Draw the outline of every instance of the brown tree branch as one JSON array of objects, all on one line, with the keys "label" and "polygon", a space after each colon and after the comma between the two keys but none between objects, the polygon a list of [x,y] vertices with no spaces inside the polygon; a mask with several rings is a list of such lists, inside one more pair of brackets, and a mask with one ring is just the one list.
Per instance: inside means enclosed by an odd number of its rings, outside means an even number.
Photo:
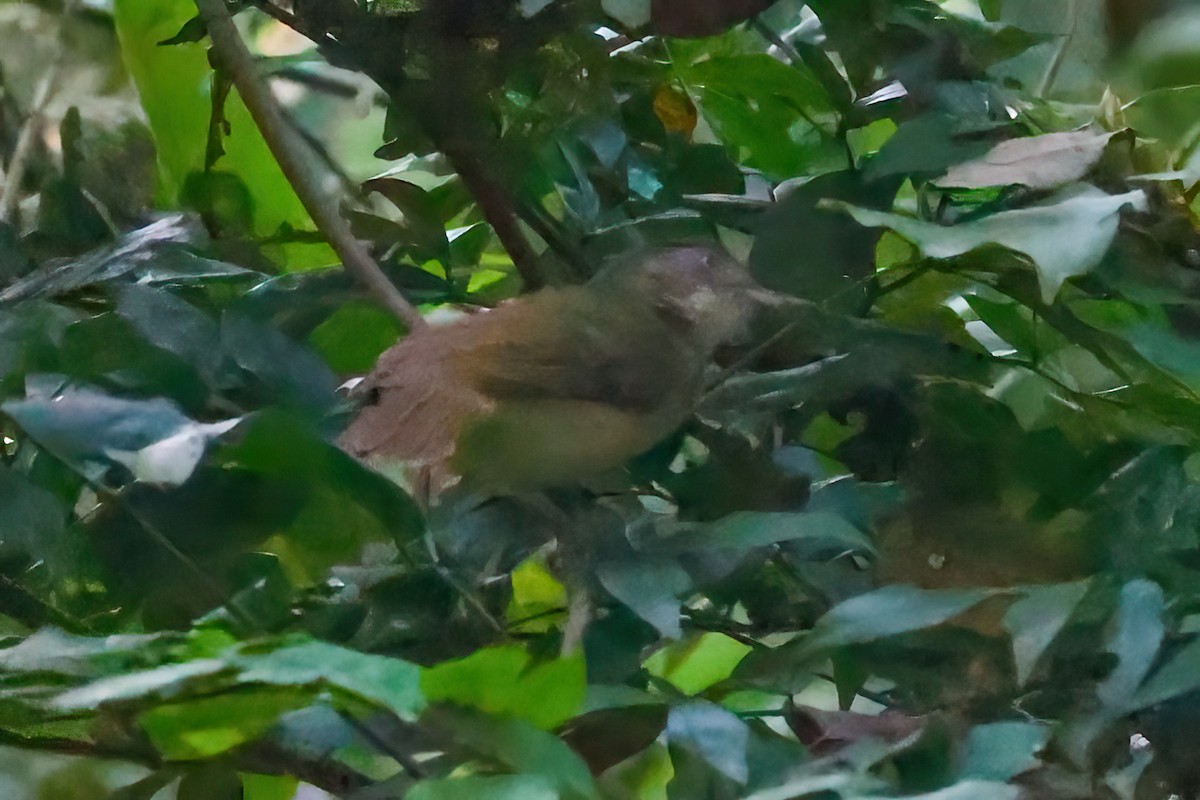
[{"label": "brown tree branch", "polygon": [[365,287],[385,307],[414,332],[426,325],[417,310],[387,278],[361,242],[356,239],[339,212],[337,201],[322,185],[319,173],[312,168],[315,158],[303,141],[289,125],[270,90],[257,74],[253,58],[242,40],[223,0],[195,0],[198,9],[207,26],[213,49],[221,65],[228,73],[281,169],[315,223],[342,261],[344,268]]}]

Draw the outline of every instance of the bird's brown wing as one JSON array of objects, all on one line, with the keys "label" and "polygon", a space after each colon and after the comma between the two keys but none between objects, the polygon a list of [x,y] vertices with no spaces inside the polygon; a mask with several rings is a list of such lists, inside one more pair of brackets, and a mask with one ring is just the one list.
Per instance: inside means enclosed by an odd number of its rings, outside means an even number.
[{"label": "bird's brown wing", "polygon": [[652,413],[668,401],[693,392],[703,364],[700,359],[675,332],[642,307],[604,306],[591,294],[568,289],[543,294],[487,314],[487,327],[470,353],[472,381],[483,394],[497,400],[576,400],[600,403],[631,413]]},{"label": "bird's brown wing", "polygon": [[462,336],[450,326],[445,330],[431,330],[408,337],[381,355],[373,372],[355,388],[353,395],[362,404],[355,419],[338,440],[338,445],[352,455],[369,461],[381,457],[419,467],[444,461],[453,453],[456,433],[468,417],[488,412],[491,402],[463,378],[453,355]]}]

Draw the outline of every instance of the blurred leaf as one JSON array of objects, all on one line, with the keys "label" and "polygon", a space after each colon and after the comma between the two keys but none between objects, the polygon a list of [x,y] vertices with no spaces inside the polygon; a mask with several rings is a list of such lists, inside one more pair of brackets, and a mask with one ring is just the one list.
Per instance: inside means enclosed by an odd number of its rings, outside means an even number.
[{"label": "blurred leaf", "polygon": [[751,274],[767,288],[816,301],[837,301],[840,306],[861,303],[866,290],[865,279],[874,272],[873,256],[878,236],[863,236],[851,219],[821,207],[822,200],[835,198],[857,206],[885,210],[890,207],[898,184],[896,180],[867,184],[858,172],[836,172],[817,177],[792,190],[761,217],[755,226],[755,239],[749,262]]},{"label": "blurred leaf", "polygon": [[848,551],[870,553],[874,550],[872,543],[864,534],[842,517],[828,512],[759,512],[741,511],[733,514],[685,534],[689,548],[716,548],[739,551],[781,542],[798,543],[815,552],[831,552],[838,554]]},{"label": "blurred leaf", "polygon": [[209,764],[187,772],[182,779],[176,793],[177,800],[243,800],[243,785],[238,773],[231,767],[219,764]]},{"label": "blurred leaf", "polygon": [[0,668],[12,672],[40,672],[80,677],[93,677],[124,669],[131,669],[146,658],[148,651],[163,641],[159,637],[151,635],[121,635],[98,638],[72,635],[51,627],[41,629],[14,645],[0,649]]},{"label": "blurred leaf", "polygon": [[272,727],[283,713],[303,707],[311,700],[307,693],[290,690],[260,690],[242,692],[156,706],[144,712],[138,720],[154,745],[168,759],[186,761],[209,758],[256,739]]},{"label": "blurred leaf", "polygon": [[[210,115],[210,68],[204,48],[188,44],[160,48],[157,43],[176,35],[197,13],[190,0],[161,0],[150,4],[137,0],[113,0],[113,16],[126,65],[134,81],[155,138],[159,169],[159,201],[168,207],[177,202],[190,175],[204,172]],[[253,206],[254,231],[262,235],[274,234],[284,223],[299,231],[312,227],[308,215],[280,170],[240,98],[234,95],[225,106],[231,132],[224,143],[223,169],[239,177],[249,191]],[[301,267],[333,262],[327,247],[320,247],[320,254],[295,247],[288,266]]]},{"label": "blurred leaf", "polygon": [[843,601],[828,612],[818,621],[805,645],[810,650],[869,642],[942,624],[975,606],[988,597],[991,592],[982,589],[944,590],[926,590],[904,585],[892,585]]},{"label": "blurred leaf", "polygon": [[539,728],[552,729],[576,714],[582,705],[586,687],[585,666],[581,656],[570,656],[535,664],[525,649],[517,646],[504,646],[480,650],[465,658],[436,665],[425,670],[421,678],[421,688],[429,702],[445,701],[503,716],[526,720]]},{"label": "blurred leaf", "polygon": [[521,720],[513,719],[505,720],[464,712],[450,714],[442,713],[442,721],[449,726],[457,743],[495,760],[517,772],[546,779],[563,800],[590,800],[597,797],[596,788],[585,764],[562,740]]},{"label": "blurred leaf", "polygon": [[375,702],[403,719],[413,719],[426,703],[420,685],[423,681],[416,666],[400,659],[363,653],[321,642],[300,642],[259,654],[250,649],[243,650],[233,661],[243,669],[239,679],[244,683],[260,683],[284,687],[306,685],[331,686]]},{"label": "blurred leaf", "polygon": [[42,446],[93,479],[98,478],[108,463],[122,463],[138,480],[165,485],[180,485],[191,476],[203,455],[210,440],[225,433],[238,423],[238,419],[209,424],[198,423],[185,416],[175,404],[165,399],[129,400],[114,397],[91,389],[80,388],[4,402],[0,407]]},{"label": "blurred leaf", "polygon": [[203,248],[207,243],[207,235],[195,217],[184,214],[169,214],[152,223],[124,234],[115,242],[78,258],[62,262],[54,262],[22,278],[0,292],[0,303],[13,302],[33,297],[55,297],[95,285],[118,281],[148,284],[207,281],[253,274],[243,268],[196,255],[192,248]]},{"label": "blurred leaf", "polygon": [[[141,284],[122,286],[118,293],[117,314],[127,321],[153,345],[176,355],[193,365],[211,386],[220,387],[222,359],[219,328],[216,322],[193,306],[163,289],[155,289]],[[165,319],[171,319],[171,325],[162,324]]]},{"label": "blurred leaf", "polygon": [[1069,619],[1091,587],[1088,581],[1029,587],[1010,607],[1004,616],[1004,626],[1011,636],[1018,684],[1025,685],[1037,666],[1042,656],[1066,625]]},{"label": "blurred leaf", "polygon": [[729,677],[742,659],[751,651],[751,647],[722,634],[709,632],[687,641],[673,644],[658,650],[645,661],[646,670],[652,675],[666,680],[687,695],[694,695]]},{"label": "blurred leaf", "polygon": [[803,66],[790,67],[764,54],[713,57],[688,66],[682,72],[683,81],[696,89],[701,112],[726,141],[736,143],[742,150],[744,162],[771,175],[786,176],[834,171],[845,164],[845,155],[823,124],[834,128],[830,101],[821,84]]},{"label": "blurred leaf", "polygon": [[560,796],[552,782],[543,776],[531,775],[509,776],[465,776],[454,778],[424,780],[412,787],[404,796],[411,800],[557,800]]},{"label": "blurred leaf", "polygon": [[261,380],[273,395],[300,408],[317,412],[328,411],[337,400],[335,391],[338,381],[329,368],[313,353],[275,329],[264,325],[239,314],[227,313],[222,318],[220,327],[222,347],[240,366]]},{"label": "blurred leaf", "polygon": [[1145,93],[1130,101],[1122,110],[1129,123],[1140,135],[1160,139],[1171,150],[1187,146],[1196,140],[1195,122],[1200,113],[1200,85],[1163,88]]},{"label": "blurred leaf", "polygon": [[998,212],[978,220],[950,226],[942,226],[907,217],[837,204],[865,227],[889,227],[911,241],[929,258],[947,259],[963,255],[986,244],[998,244],[1029,256],[1037,268],[1043,300],[1051,302],[1066,279],[1084,274],[1096,266],[1107,251],[1117,231],[1121,210],[1127,206],[1144,210],[1146,199],[1141,190],[1113,196],[1094,189],[1087,189],[1035,207]]},{"label": "blurred leaf", "polygon": [[866,161],[863,176],[866,181],[874,182],[890,176],[915,174],[920,175],[939,174],[951,166],[977,158],[988,150],[988,142],[971,136],[965,136],[956,119],[948,115],[930,113],[902,123],[875,156]]},{"label": "blurred leaf", "polygon": [[402,228],[409,238],[407,243],[432,257],[445,252],[449,246],[443,223],[426,191],[415,184],[395,178],[377,178],[364,183],[364,189],[380,193],[399,209],[403,215]]},{"label": "blurred leaf", "polygon": [[65,692],[54,699],[54,705],[59,708],[73,710],[98,708],[101,704],[147,698],[156,696],[169,697],[178,692],[182,687],[198,678],[212,676],[229,668],[226,663],[218,659],[201,659],[175,664],[168,664],[154,669],[103,678],[76,689]]},{"label": "blurred leaf", "polygon": [[957,164],[934,182],[938,186],[952,188],[982,188],[994,186],[1022,185],[1034,190],[1056,188],[1082,179],[1097,163],[1117,133],[1085,130],[1006,140],[993,148],[980,159]]},{"label": "blurred leaf", "polygon": [[53,494],[33,484],[12,469],[0,465],[0,561],[16,558],[22,561],[45,563],[58,579],[71,579],[75,566],[74,552],[78,547],[69,541],[66,527],[68,508]]},{"label": "blurred leaf", "polygon": [[959,773],[961,778],[991,781],[1007,781],[1040,765],[1038,754],[1046,744],[1049,737],[1049,731],[1042,725],[1026,722],[997,722],[973,727],[967,737],[965,761]]},{"label": "blurred leaf", "polygon": [[567,607],[567,596],[565,588],[541,562],[532,557],[524,561],[511,572],[512,597],[505,615],[511,625],[516,625],[516,630],[543,632],[553,629]]},{"label": "blurred leaf", "polygon": [[608,560],[596,567],[597,578],[606,591],[651,625],[665,638],[677,638],[681,635],[680,620],[680,599],[692,586],[691,579],[675,560],[639,556],[618,562]]},{"label": "blurred leaf", "polygon": [[241,776],[244,793],[242,800],[294,800],[298,791],[299,781],[295,778],[287,776],[264,775],[243,773]]},{"label": "blurred leaf", "polygon": [[1200,641],[1193,640],[1169,655],[1166,659],[1149,677],[1134,694],[1126,707],[1127,711],[1134,711],[1179,697],[1200,688]]},{"label": "blurred leaf", "polygon": [[[907,796],[907,800],[1016,800],[1021,794],[1021,789],[1017,786],[1005,783],[979,780],[965,780],[952,786],[933,792]],[[886,800],[886,798],[879,796],[863,796],[858,800]]]},{"label": "blurred leaf", "polygon": [[688,751],[701,759],[718,772],[735,782],[744,784],[749,776],[749,768],[747,760],[747,748],[749,741],[749,728],[737,716],[715,705],[702,702],[696,702],[672,708],[668,720],[666,735],[673,752],[677,748]]},{"label": "blurred leaf", "polygon": [[1165,634],[1163,618],[1165,610],[1162,588],[1148,579],[1131,580],[1122,587],[1113,628],[1107,642],[1107,651],[1118,657],[1117,665],[1096,689],[1097,698],[1111,709],[1125,709],[1154,663]]},{"label": "blurred leaf", "polygon": [[141,780],[116,790],[109,795],[105,800],[151,800],[165,787],[177,779],[175,772],[171,770],[164,770],[153,773]]},{"label": "blurred leaf", "polygon": [[398,340],[401,330],[394,316],[371,305],[363,303],[348,303],[341,306],[311,333],[308,340],[315,350],[321,354],[330,368],[339,373],[367,373],[372,369],[379,355]]}]

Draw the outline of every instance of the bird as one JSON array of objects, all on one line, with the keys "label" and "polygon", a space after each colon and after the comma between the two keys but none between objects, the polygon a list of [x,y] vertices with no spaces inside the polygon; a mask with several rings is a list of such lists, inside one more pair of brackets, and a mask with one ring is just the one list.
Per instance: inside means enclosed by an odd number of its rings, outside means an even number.
[{"label": "bird", "polygon": [[400,475],[418,498],[430,504],[449,488],[459,486],[484,495],[503,496],[577,484],[621,466],[668,437],[684,423],[703,392],[706,370],[718,348],[744,337],[762,289],[743,266],[714,245],[691,243],[648,248],[606,264],[587,284],[547,288],[444,325],[432,325],[412,333],[381,354],[372,372],[352,390],[358,413],[336,442],[345,452],[388,475]]}]

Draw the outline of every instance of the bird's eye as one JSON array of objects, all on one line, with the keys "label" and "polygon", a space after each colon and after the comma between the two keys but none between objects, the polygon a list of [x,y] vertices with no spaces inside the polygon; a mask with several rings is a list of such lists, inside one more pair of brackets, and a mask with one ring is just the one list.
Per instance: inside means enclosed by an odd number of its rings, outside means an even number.
[{"label": "bird's eye", "polygon": [[363,405],[368,406],[373,406],[378,405],[381,399],[381,392],[378,386],[372,386],[363,394]]}]

